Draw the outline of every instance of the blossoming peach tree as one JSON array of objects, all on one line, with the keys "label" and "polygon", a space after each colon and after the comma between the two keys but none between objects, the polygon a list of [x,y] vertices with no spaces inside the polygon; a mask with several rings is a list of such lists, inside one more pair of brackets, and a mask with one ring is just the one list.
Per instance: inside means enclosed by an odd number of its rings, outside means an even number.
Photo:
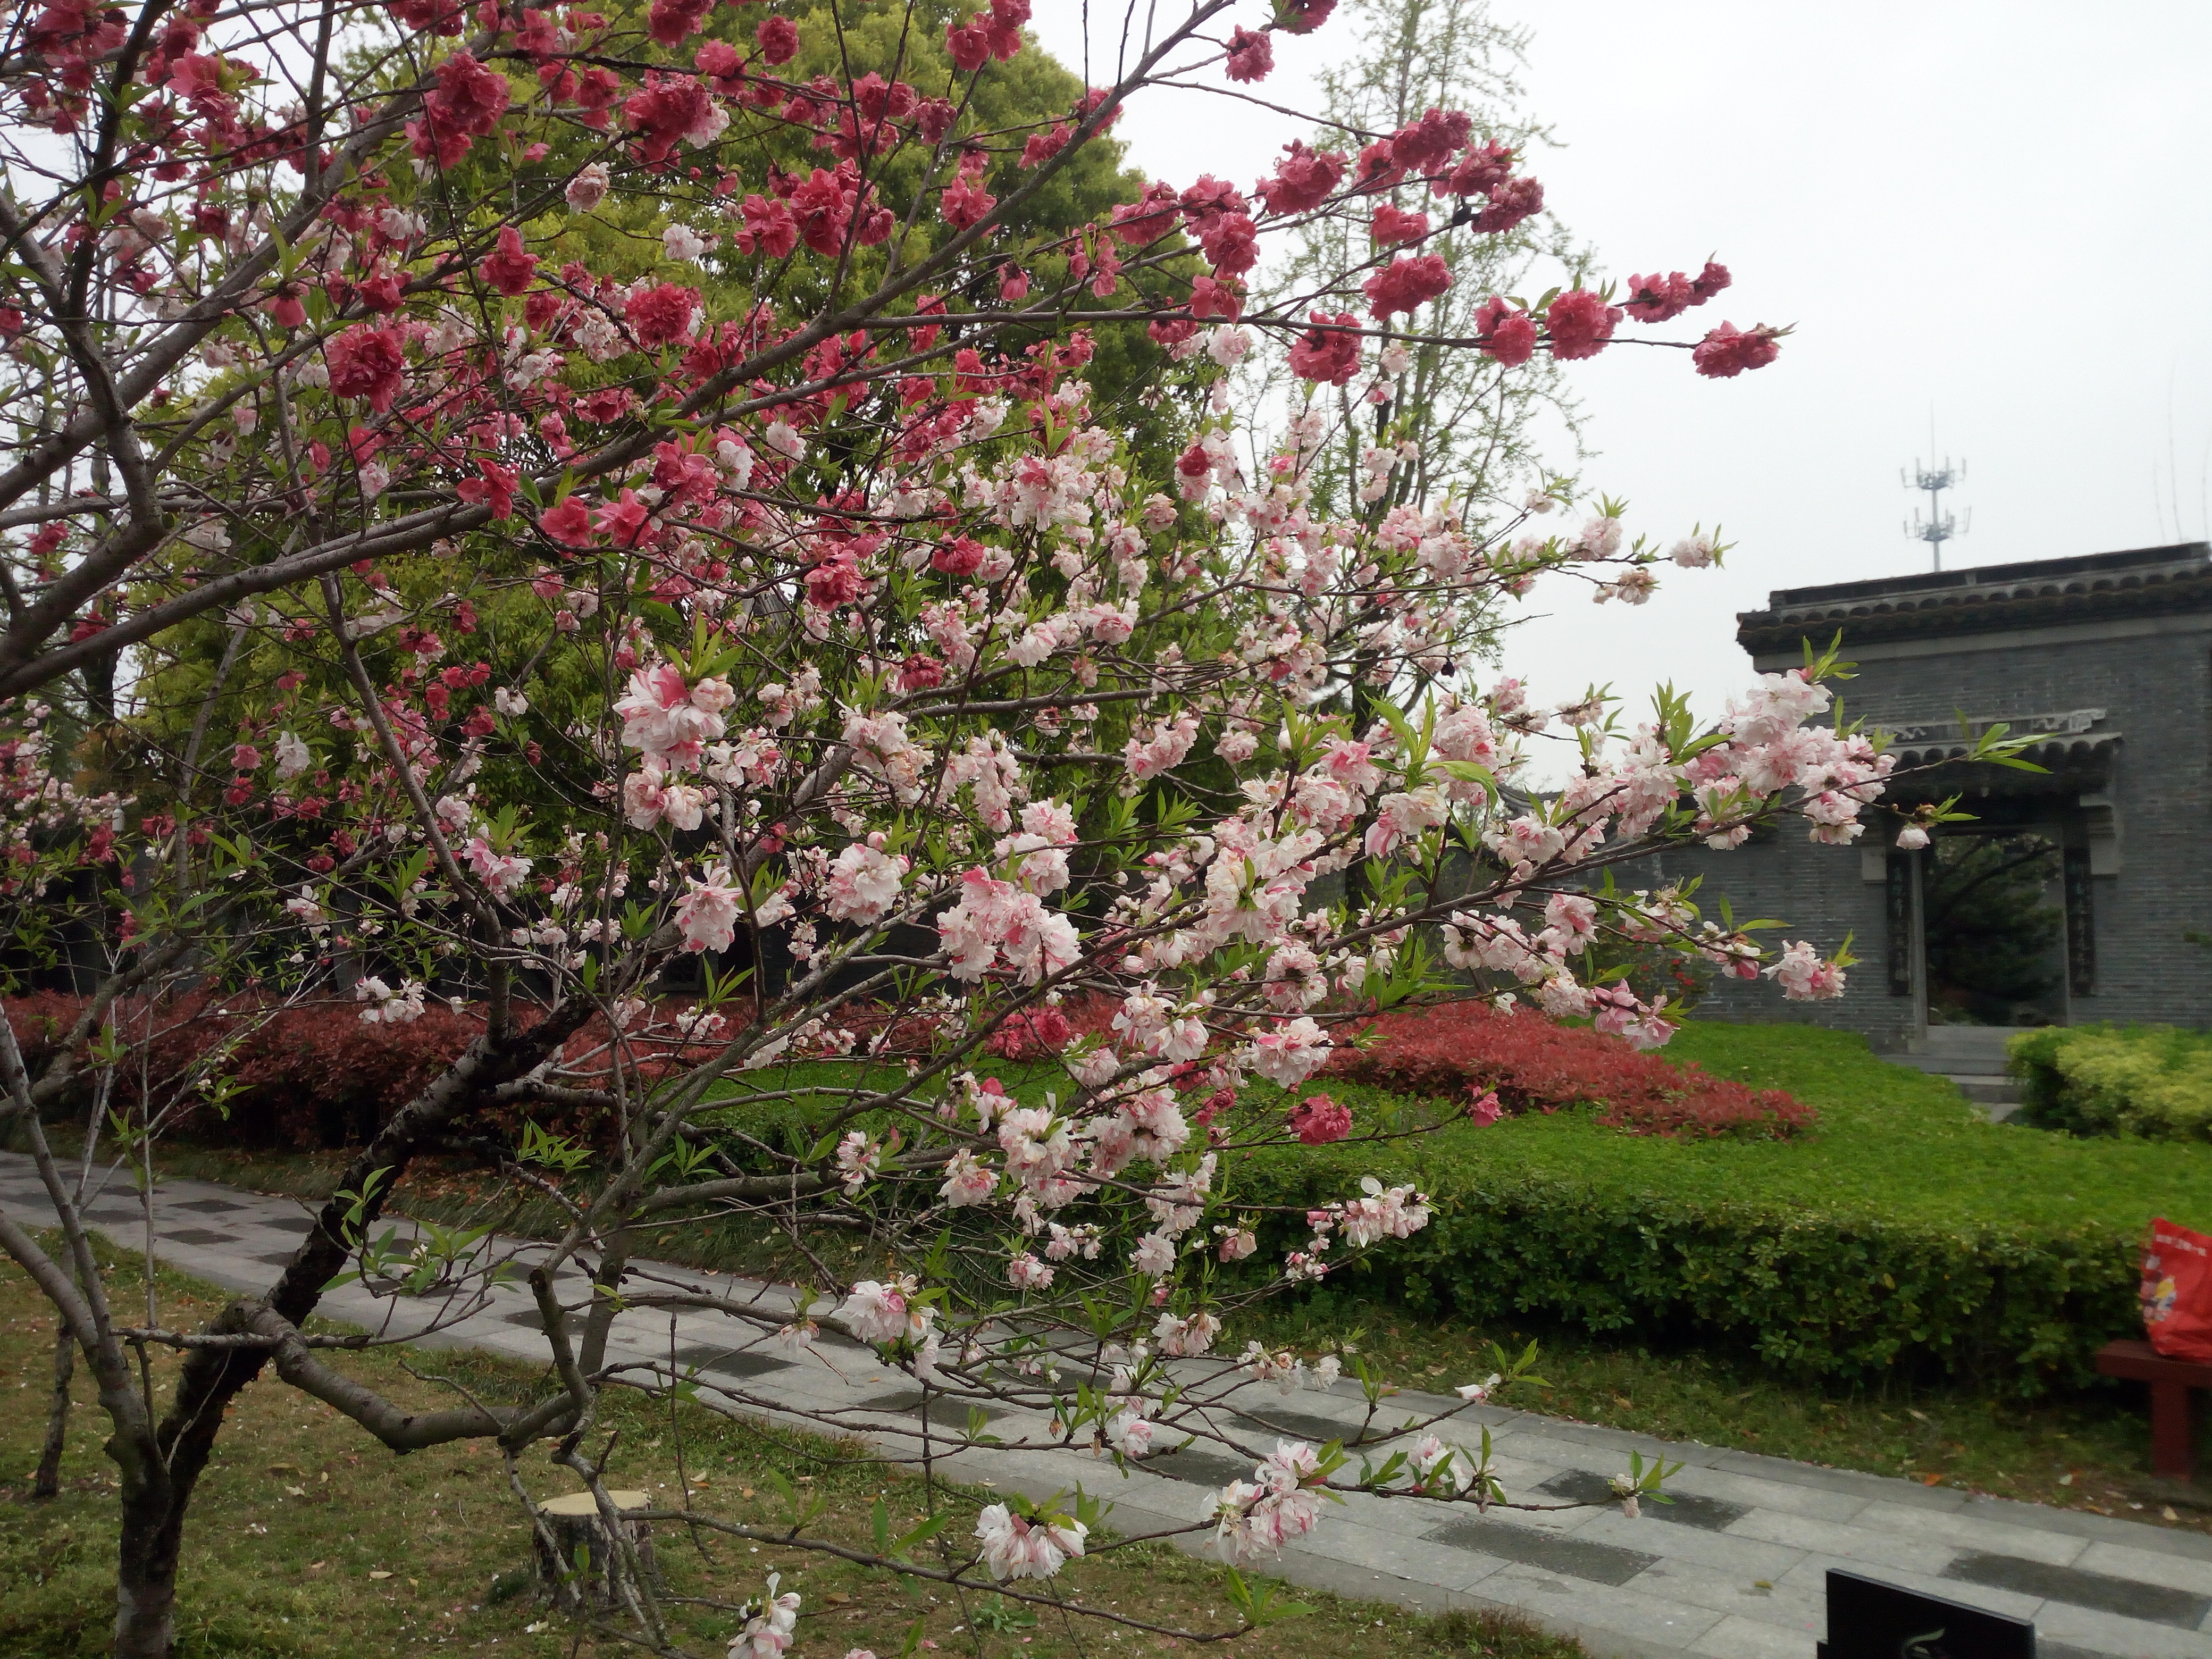
[{"label": "blossoming peach tree", "polygon": [[[184,1518],[232,1399],[270,1368],[402,1451],[463,1437],[496,1440],[534,1516],[523,1459],[550,1454],[599,1497],[618,1555],[607,1620],[654,1651],[680,1652],[586,1443],[605,1389],[672,1391],[848,1437],[936,1485],[1031,1453],[1090,1471],[903,1540],[775,1528],[777,1540],[1041,1599],[1146,1456],[1196,1441],[1245,1466],[1187,1526],[1231,1563],[1272,1558],[1346,1494],[1484,1507],[1507,1501],[1480,1438],[1440,1415],[1376,1455],[1270,1431],[1255,1389],[1339,1382],[1342,1365],[1238,1340],[1239,1311],[1423,1226],[1424,1196],[1375,1182],[1291,1215],[1237,1202],[1247,1160],[1440,1128],[1465,1103],[1364,1122],[1309,1085],[1364,1012],[1427,994],[1513,997],[1654,1045],[1668,1010],[1576,970],[1599,933],[1661,943],[1810,999],[1839,994],[1844,965],[1699,915],[1688,893],[1626,890],[1614,866],[1793,814],[1821,842],[1850,841],[1890,764],[1870,738],[1822,724],[1832,660],[1765,680],[1710,726],[1670,696],[1632,729],[1602,702],[1551,710],[1468,672],[1501,605],[1559,569],[1636,601],[1669,555],[1548,494],[1492,501],[1477,478],[1436,506],[1317,514],[1309,478],[1345,410],[1387,390],[1416,344],[1523,362],[1586,357],[1723,291],[1723,270],[1486,303],[1479,335],[1422,333],[1454,273],[1421,245],[1440,228],[1503,232],[1541,204],[1512,155],[1451,111],[1285,154],[1265,179],[1133,183],[1096,214],[1071,216],[1066,183],[1152,84],[1201,72],[1261,79],[1277,37],[1322,26],[1330,0],[1208,1],[1130,42],[1112,81],[1012,127],[984,118],[1025,53],[1027,5],[578,8],[63,1],[14,12],[0,71],[10,149],[0,226],[11,420],[0,486],[9,863],[17,961],[64,921],[106,942],[83,1013],[34,1066],[0,1038],[9,1115],[61,1218],[57,1251],[20,1215],[0,1225],[96,1378],[123,1486],[117,1653],[167,1654]],[[112,1308],[44,1119],[118,1074],[137,1011],[210,990],[261,1007],[319,1001],[376,1026],[465,1008],[474,1040],[367,1140],[275,1282],[192,1332]],[[538,1399],[409,1413],[349,1380],[307,1316],[346,1273],[396,1297],[434,1288],[409,1333],[463,1319],[521,1273],[544,1319],[554,1380]],[[806,1365],[839,1337],[921,1390],[915,1419],[612,1353],[625,1315],[723,1319],[726,1347]],[[1319,216],[1374,222],[1359,310],[1275,313],[1246,303],[1266,238]],[[464,1233],[376,1231],[434,1153],[552,1205],[555,1236],[524,1249]],[[652,1263],[707,1219],[776,1236],[789,1282],[765,1288]],[[1240,463],[1224,377],[1272,337],[1310,393]],[[1724,378],[1771,361],[1779,331],[1720,325],[1685,345],[1697,373]],[[799,1601],[774,1587],[729,1619],[732,1650],[768,1659],[792,1641]],[[1515,785],[1542,738],[1577,757],[1555,795]],[[161,1346],[185,1356],[165,1411],[140,1360]],[[765,1535],[689,1501],[691,1526]],[[1670,557],[1695,568],[1721,550],[1693,534]],[[222,1092],[206,1061],[167,1086]]]}]

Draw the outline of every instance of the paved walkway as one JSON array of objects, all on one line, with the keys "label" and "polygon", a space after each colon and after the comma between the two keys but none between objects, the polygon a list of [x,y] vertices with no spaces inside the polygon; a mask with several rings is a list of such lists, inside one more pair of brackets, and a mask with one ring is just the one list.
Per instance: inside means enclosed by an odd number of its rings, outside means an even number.
[{"label": "paved walkway", "polygon": [[[1508,1492],[1541,1500],[1596,1498],[1633,1449],[1685,1465],[1667,1484],[1673,1505],[1649,1504],[1634,1522],[1607,1504],[1539,1516],[1473,1514],[1419,1501],[1352,1497],[1279,1570],[1292,1582],[1425,1610],[1502,1603],[1581,1639],[1600,1659],[1809,1659],[1824,1625],[1825,1572],[1833,1566],[2035,1621],[2040,1659],[2212,1659],[2212,1538],[2081,1512],[2056,1510],[1698,1444],[1673,1443],[1516,1412],[1483,1408]],[[850,1345],[796,1361],[727,1350],[728,1320],[637,1311],[616,1319],[608,1360],[693,1365],[726,1408],[773,1409],[779,1402],[842,1412],[855,1431],[892,1440],[917,1432],[916,1392]],[[241,1291],[264,1290],[312,1222],[298,1202],[180,1179],[156,1188],[155,1254],[178,1269]],[[1123,1481],[1109,1463],[1067,1452],[969,1454],[944,1465],[953,1479],[994,1478],[1042,1497],[1081,1482],[1115,1503],[1115,1528],[1127,1534],[1201,1518],[1215,1488],[1249,1469],[1215,1451],[1158,1457]],[[526,1287],[499,1286],[483,1308],[425,1343],[470,1346],[543,1364],[544,1338]],[[1364,1409],[1355,1389],[1341,1386],[1248,1408],[1268,1425],[1317,1440],[1353,1434]],[[325,1316],[402,1334],[422,1328],[432,1310],[353,1284],[325,1295]],[[144,1235],[135,1194],[119,1179],[87,1212],[119,1243],[140,1245]],[[0,1153],[0,1203],[18,1215],[51,1215],[27,1158]],[[673,1267],[669,1274],[723,1294],[775,1298],[774,1288]],[[1391,1399],[1392,1412],[1427,1413],[1454,1403],[1407,1392]],[[579,1275],[559,1285],[566,1301],[583,1299]]]}]

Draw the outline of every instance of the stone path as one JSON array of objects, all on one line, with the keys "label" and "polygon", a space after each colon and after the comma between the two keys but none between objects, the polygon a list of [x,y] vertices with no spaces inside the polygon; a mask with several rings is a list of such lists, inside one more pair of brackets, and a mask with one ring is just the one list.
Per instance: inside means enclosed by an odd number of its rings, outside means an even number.
[{"label": "stone path", "polygon": [[[1582,1640],[1599,1659],[1810,1659],[1824,1624],[1825,1572],[1837,1567],[2035,1621],[2039,1659],[2212,1659],[2212,1538],[2085,1513],[2061,1510],[1693,1443],[1668,1443],[1520,1412],[1481,1408],[1508,1492],[1540,1500],[1596,1499],[1633,1449],[1685,1466],[1666,1486],[1677,1500],[1630,1522],[1609,1504],[1547,1514],[1474,1516],[1463,1509],[1355,1495],[1274,1571],[1297,1583],[1423,1610],[1502,1603]],[[841,1411],[855,1432],[913,1443],[919,1395],[863,1349],[840,1346],[796,1361],[727,1350],[728,1320],[637,1311],[617,1318],[608,1360],[691,1365],[726,1408],[772,1409],[778,1402]],[[238,1291],[264,1290],[312,1222],[298,1202],[180,1179],[156,1188],[155,1255],[177,1268]],[[1042,1497],[1082,1484],[1115,1503],[1115,1528],[1128,1534],[1202,1518],[1213,1489],[1249,1470],[1215,1451],[1157,1457],[1124,1480],[1109,1463],[1070,1452],[999,1452],[945,1461],[953,1479],[994,1478]],[[527,1288],[502,1285],[479,1312],[424,1339],[425,1346],[470,1346],[543,1364],[546,1351]],[[1365,1407],[1356,1389],[1345,1386],[1249,1407],[1267,1426],[1316,1440],[1353,1434]],[[325,1295],[325,1316],[404,1335],[428,1323],[431,1307],[349,1285]],[[52,1217],[27,1158],[0,1153],[0,1204],[19,1217]],[[120,1176],[87,1212],[119,1244],[143,1244],[143,1213]],[[670,1267],[669,1274],[722,1291],[774,1299],[774,1288]],[[1392,1397],[1384,1422],[1441,1409],[1449,1403],[1408,1392]],[[565,1301],[582,1300],[581,1276],[560,1285]]]}]

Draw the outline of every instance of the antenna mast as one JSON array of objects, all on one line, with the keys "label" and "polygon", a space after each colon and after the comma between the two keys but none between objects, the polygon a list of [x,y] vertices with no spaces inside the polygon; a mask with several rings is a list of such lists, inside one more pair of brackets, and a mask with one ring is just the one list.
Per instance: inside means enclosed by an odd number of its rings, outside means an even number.
[{"label": "antenna mast", "polygon": [[1934,429],[1931,420],[1930,465],[1923,466],[1917,459],[1910,474],[1900,468],[1900,479],[1906,488],[1929,494],[1929,504],[1924,520],[1917,510],[1911,521],[1905,526],[1906,535],[1930,545],[1934,571],[1942,572],[1942,544],[1958,534],[1965,533],[1971,529],[1971,508],[1965,526],[1959,526],[1953,514],[1942,509],[1941,494],[1965,478],[1966,469],[1963,460],[1954,466],[1948,456],[1939,463],[1933,460],[1935,451]]}]

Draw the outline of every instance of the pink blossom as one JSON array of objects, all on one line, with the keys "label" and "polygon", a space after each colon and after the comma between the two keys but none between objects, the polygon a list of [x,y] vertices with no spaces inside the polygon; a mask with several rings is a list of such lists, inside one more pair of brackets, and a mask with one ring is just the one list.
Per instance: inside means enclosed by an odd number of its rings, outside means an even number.
[{"label": "pink blossom", "polygon": [[1014,1255],[1007,1263],[1006,1274],[1009,1284],[1018,1291],[1042,1290],[1049,1287],[1055,1275],[1055,1269],[1030,1252],[1024,1251]]},{"label": "pink blossom", "polygon": [[1477,1091],[1479,1085],[1470,1085],[1469,1093],[1476,1095],[1468,1109],[1468,1115],[1478,1127],[1486,1127],[1498,1121],[1502,1114],[1502,1105],[1495,1089]]},{"label": "pink blossom", "polygon": [[1253,82],[1264,79],[1274,66],[1272,43],[1267,33],[1239,27],[1233,33],[1229,43],[1225,70],[1227,79],[1236,82]]},{"label": "pink blossom", "polygon": [[1088,1528],[1084,1522],[1059,1516],[1033,1520],[1012,1514],[1006,1504],[987,1505],[979,1516],[974,1534],[981,1544],[984,1564],[994,1581],[1025,1578],[1047,1578],[1055,1575],[1068,1558],[1082,1556]]},{"label": "pink blossom", "polygon": [[1310,1146],[1321,1146],[1345,1139],[1352,1129],[1352,1113],[1327,1094],[1316,1094],[1304,1098],[1290,1113],[1286,1123],[1302,1143]]},{"label": "pink blossom", "polygon": [[467,845],[464,857],[472,870],[492,892],[501,896],[510,896],[518,890],[528,875],[532,861],[522,857],[498,854],[483,836],[475,837]]},{"label": "pink blossom", "polygon": [[1748,331],[1738,331],[1732,324],[1724,322],[1693,347],[1692,356],[1697,374],[1711,378],[1732,378],[1747,370],[1765,367],[1778,356],[1778,331],[1763,325]]},{"label": "pink blossom", "polygon": [[835,1315],[855,1339],[872,1345],[882,1345],[910,1337],[918,1340],[929,1332],[936,1319],[935,1307],[915,1301],[919,1286],[912,1276],[903,1276],[887,1283],[867,1279],[856,1283]]},{"label": "pink blossom", "polygon": [[1781,986],[1786,1000],[1833,1000],[1843,996],[1846,976],[1841,966],[1822,960],[1809,942],[1786,943],[1782,959],[1765,971]]},{"label": "pink blossom", "polygon": [[1311,313],[1311,321],[1319,325],[1301,335],[1288,354],[1291,371],[1301,378],[1325,384],[1346,386],[1358,371],[1362,343],[1352,313],[1328,313],[1317,311]]},{"label": "pink blossom", "polygon": [[564,189],[564,199],[572,210],[586,213],[596,208],[605,197],[611,184],[611,176],[604,163],[592,162],[581,168]]},{"label": "pink blossom", "polygon": [[1316,1021],[1310,1017],[1301,1016],[1262,1031],[1254,1038],[1251,1064],[1262,1076],[1283,1088],[1295,1088],[1326,1062],[1332,1045]]},{"label": "pink blossom", "polygon": [[939,1192],[949,1207],[969,1207],[988,1201],[998,1188],[997,1175],[970,1152],[964,1149],[956,1152],[946,1166],[947,1175]]},{"label": "pink blossom", "polygon": [[834,862],[824,890],[826,910],[833,919],[873,925],[897,902],[901,884],[911,864],[904,855],[887,855],[872,846],[855,842],[842,849]]},{"label": "pink blossom", "polygon": [[722,951],[731,948],[742,913],[744,890],[732,882],[723,867],[717,866],[703,881],[695,880],[676,906],[675,918],[685,950],[694,952]]},{"label": "pink blossom", "polygon": [[1545,313],[1554,358],[1564,361],[1592,357],[1601,351],[1624,313],[1620,307],[1607,306],[1598,294],[1587,289],[1573,289],[1558,295]]}]

